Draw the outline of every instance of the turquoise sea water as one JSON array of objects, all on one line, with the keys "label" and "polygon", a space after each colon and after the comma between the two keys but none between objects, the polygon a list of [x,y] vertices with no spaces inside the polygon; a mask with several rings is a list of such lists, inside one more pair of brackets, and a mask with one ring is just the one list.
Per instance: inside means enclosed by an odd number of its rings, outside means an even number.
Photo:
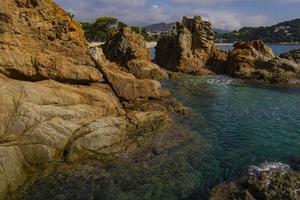
[{"label": "turquoise sea water", "polygon": [[[209,188],[216,184],[242,175],[250,165],[257,164],[267,161],[284,162],[293,166],[300,164],[294,162],[294,158],[300,157],[300,88],[280,88],[275,86],[257,85],[252,85],[237,81],[225,76],[209,76],[211,77],[190,76],[186,75],[180,80],[172,80],[163,82],[163,87],[171,91],[174,96],[182,103],[189,106],[199,116],[192,119],[180,121],[183,125],[202,137],[211,147],[208,153],[210,159],[203,164],[198,165],[202,174],[202,185],[206,185],[208,188],[202,187],[191,199],[207,199]],[[285,45],[271,46],[277,54],[293,49],[295,46]]]},{"label": "turquoise sea water", "polygon": [[199,117],[192,119],[180,121],[185,126],[196,133],[201,135],[211,146],[210,155],[212,159],[206,163],[209,171],[207,173],[212,179],[219,180],[225,180],[235,176],[252,164],[258,164],[265,161],[279,161],[293,164],[290,159],[300,156],[300,89],[290,88],[279,88],[266,86],[250,85],[235,81],[230,78],[223,76],[207,77],[187,76],[181,80],[171,81],[167,81],[163,83],[164,88],[169,89],[179,101],[192,108],[193,112],[197,113]]},{"label": "turquoise sea water", "polygon": [[[291,45],[281,44],[268,44],[269,47],[272,48],[272,49],[276,55],[279,55],[283,53],[289,52],[291,50],[296,49],[300,49],[300,44]],[[231,50],[233,49],[233,45],[231,44],[218,44],[218,46],[222,49],[227,50]]]}]

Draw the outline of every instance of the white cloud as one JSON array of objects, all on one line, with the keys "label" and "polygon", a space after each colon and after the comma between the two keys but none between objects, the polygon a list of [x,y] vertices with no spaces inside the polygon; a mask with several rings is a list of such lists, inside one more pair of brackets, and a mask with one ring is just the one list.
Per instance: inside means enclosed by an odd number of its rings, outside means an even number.
[{"label": "white cloud", "polygon": [[249,2],[253,2],[251,3],[257,2],[261,3],[265,2],[274,3],[291,4],[296,3],[300,3],[300,0],[170,0],[170,2],[174,4],[187,5],[211,5],[220,4],[224,5],[230,3],[234,3]]},{"label": "white cloud", "polygon": [[223,10],[214,11],[200,10],[196,10],[192,12],[196,15],[197,14],[198,14],[204,17],[204,19],[210,21],[216,29],[217,28],[218,28],[226,30],[237,30],[245,26],[265,26],[270,24],[270,20],[267,16],[263,15],[255,15],[244,13],[236,13]]},{"label": "white cloud", "polygon": [[[228,4],[236,2],[245,2],[247,1],[254,2],[259,0],[162,0],[159,6],[152,0],[75,0],[54,0],[76,16],[76,18],[82,21],[92,21],[101,16],[114,16],[128,24],[133,25],[143,25],[162,22],[172,22],[181,20],[182,16],[189,15],[199,15],[212,22],[213,27],[231,30],[235,30],[245,26],[258,26],[269,25],[276,22],[271,20],[275,18],[272,16],[267,16],[263,13],[254,14],[253,12],[246,12],[242,9],[236,10],[225,10],[216,5],[211,4]],[[263,0],[266,2],[272,2],[299,3],[300,0]]]}]

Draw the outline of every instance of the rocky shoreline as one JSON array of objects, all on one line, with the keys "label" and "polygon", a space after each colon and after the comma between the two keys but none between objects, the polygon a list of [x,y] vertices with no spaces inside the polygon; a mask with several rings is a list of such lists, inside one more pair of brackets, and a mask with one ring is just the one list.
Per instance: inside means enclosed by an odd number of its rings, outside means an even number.
[{"label": "rocky shoreline", "polygon": [[[177,102],[168,91],[162,91],[160,81],[172,77],[172,73],[164,69],[195,74],[227,74],[240,78],[279,82],[289,81],[299,76],[299,64],[276,57],[262,42],[237,43],[235,50],[228,54],[217,48],[213,41],[213,36],[210,23],[202,21],[199,16],[192,19],[184,18],[183,23],[177,25],[172,34],[158,42],[156,64],[151,61],[150,52],[142,36],[124,27],[100,47],[88,45],[79,23],[51,0],[16,0],[0,2],[0,26],[6,31],[0,34],[0,146],[0,199],[90,199],[104,196],[108,199],[140,199],[136,193],[123,197],[122,191],[129,190],[124,183],[131,183],[121,174],[127,170],[141,170],[145,167],[155,166],[155,159],[171,167],[175,159],[184,159],[193,149],[193,145],[202,145],[201,140],[178,124],[174,118],[188,113],[189,109]],[[197,185],[197,181],[190,183],[187,191],[182,191],[177,195],[186,199]],[[179,173],[168,168],[166,177],[168,181],[162,187],[168,186]],[[177,168],[180,172],[191,171],[192,167],[184,162],[179,163],[183,165]],[[162,199],[166,194],[170,200],[176,197],[166,192],[157,197]],[[171,149],[175,152],[172,159],[167,159]],[[176,148],[184,148],[184,154],[177,153]],[[176,183],[184,185],[189,183],[184,177],[179,177],[186,181]],[[138,163],[139,167],[131,169],[131,163]],[[176,192],[172,186],[163,189]],[[149,198],[155,198],[156,193],[151,193]],[[196,175],[192,173],[190,179],[195,179]],[[132,187],[140,186],[136,182]],[[107,189],[114,188],[112,193]]]},{"label": "rocky shoreline", "polygon": [[189,19],[184,17],[182,23],[177,23],[172,33],[166,35],[159,40],[156,49],[156,53],[155,62],[162,67],[172,71],[176,71],[193,74],[203,75],[222,74],[249,81],[253,81],[279,84],[286,85],[299,85],[300,73],[300,67],[298,62],[292,59],[286,59],[286,57],[279,57],[274,54],[272,50],[261,41],[238,42],[234,44],[234,50],[227,52],[223,51],[218,48],[214,41],[214,34],[210,23],[202,20],[198,15],[192,19]]}]

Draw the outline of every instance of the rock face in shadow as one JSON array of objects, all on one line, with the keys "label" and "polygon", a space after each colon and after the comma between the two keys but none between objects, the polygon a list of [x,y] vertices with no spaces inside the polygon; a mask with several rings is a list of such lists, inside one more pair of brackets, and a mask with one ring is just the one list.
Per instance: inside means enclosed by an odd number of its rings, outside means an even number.
[{"label": "rock face in shadow", "polygon": [[216,46],[214,42],[214,34],[212,27],[210,23],[202,20],[200,16],[195,16],[194,19],[191,19],[184,17],[182,23],[183,24],[177,23],[172,32],[172,33],[164,35],[158,42],[156,49],[156,55],[155,62],[159,65],[169,70],[176,71],[193,74],[197,74],[204,75],[216,73],[224,73],[227,54]]},{"label": "rock face in shadow", "polygon": [[0,59],[0,72],[5,75],[12,78],[24,80],[37,81],[47,79],[52,79],[64,82],[77,83],[86,83],[99,82],[103,80],[101,73],[97,70],[88,53],[86,46],[87,44],[84,38],[80,24],[75,21],[64,11],[56,5],[53,1],[31,0],[4,0],[0,2],[0,27],[6,32],[0,35],[0,46],[1,50]]},{"label": "rock face in shadow", "polygon": [[293,61],[299,64],[300,64],[300,49],[294,49],[296,50],[292,50],[286,53],[281,54],[280,57],[283,58]]},{"label": "rock face in shadow", "polygon": [[300,71],[300,65],[290,60],[285,59],[275,56],[271,49],[265,45],[261,40],[255,40],[257,41],[245,42],[238,42],[234,44],[234,49],[229,53],[227,69],[227,74],[233,77],[250,80],[269,82],[274,83],[291,84],[295,84],[299,83]]},{"label": "rock face in shadow", "polygon": [[160,69],[160,67],[155,64],[151,62],[150,51],[146,46],[145,40],[142,35],[133,32],[129,27],[125,27],[115,34],[111,36],[108,40],[103,46],[103,50],[105,55],[107,59],[120,65],[120,66],[124,66],[123,69],[124,71],[132,73],[137,77],[135,78],[144,79],[154,79],[159,80],[168,78],[168,73],[164,70]]},{"label": "rock face in shadow", "polygon": [[296,200],[300,198],[300,193],[299,189],[300,185],[300,174],[291,170],[288,165],[285,165],[281,163],[265,163],[259,166],[253,166],[249,168],[249,173],[247,177],[243,180],[239,182],[233,182],[221,184],[215,187],[212,191],[211,200],[233,200],[237,199],[244,200],[264,200],[283,199]]}]

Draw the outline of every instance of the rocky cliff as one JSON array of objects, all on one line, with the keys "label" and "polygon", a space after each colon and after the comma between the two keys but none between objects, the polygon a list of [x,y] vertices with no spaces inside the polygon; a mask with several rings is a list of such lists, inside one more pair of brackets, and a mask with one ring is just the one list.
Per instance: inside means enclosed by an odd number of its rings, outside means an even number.
[{"label": "rocky cliff", "polygon": [[[110,160],[124,156],[138,148],[135,139],[147,134],[147,130],[156,131],[166,129],[172,120],[168,114],[168,110],[183,111],[183,107],[172,100],[167,92],[161,91],[159,82],[148,79],[143,79],[145,72],[140,76],[133,70],[128,70],[128,63],[135,59],[144,60],[150,65],[150,59],[147,52],[143,49],[125,63],[114,63],[106,59],[100,48],[94,48],[89,50],[80,25],[69,15],[51,0],[1,0],[0,5],[0,39],[0,174],[0,199],[12,199],[24,185],[34,184],[37,173],[42,176],[50,166],[69,163],[72,167],[88,159],[104,164],[106,160]],[[126,43],[120,46],[130,51],[135,49],[134,43]],[[125,51],[117,55],[128,55]],[[152,77],[152,72],[146,75]],[[155,70],[160,70],[155,66]]]},{"label": "rocky cliff", "polygon": [[108,40],[103,46],[104,53],[107,58],[111,61],[115,62],[121,66],[126,67],[122,70],[133,73],[137,78],[141,79],[145,78],[150,79],[168,79],[168,73],[157,65],[151,62],[150,50],[146,48],[146,44],[144,39],[142,35],[135,33],[129,28],[125,27],[115,34],[111,36]]},{"label": "rocky cliff", "polygon": [[184,17],[182,23],[176,23],[172,32],[163,36],[158,42],[156,49],[156,55],[155,62],[162,67],[173,71],[177,71],[187,73],[204,75],[216,73],[221,73],[225,71],[224,65],[227,56],[225,52],[221,51],[214,43],[214,34],[212,27],[210,23],[202,20],[200,16],[196,16],[192,19]]},{"label": "rocky cliff", "polygon": [[0,35],[1,54],[0,55],[0,72],[11,78],[22,80],[38,81],[48,79],[54,79],[62,82],[79,83],[86,83],[99,82],[103,81],[101,73],[95,67],[85,47],[86,43],[83,36],[83,32],[79,24],[70,17],[67,13],[57,6],[51,1],[27,0],[4,0],[0,2],[0,27],[6,32]]},{"label": "rocky cliff", "polygon": [[268,47],[260,40],[248,42],[238,42],[234,44],[234,49],[229,53],[227,67],[226,67],[228,75],[239,78],[249,80],[268,82],[272,83],[289,84],[299,84],[300,72],[300,66],[296,62],[275,56],[272,50]]}]

